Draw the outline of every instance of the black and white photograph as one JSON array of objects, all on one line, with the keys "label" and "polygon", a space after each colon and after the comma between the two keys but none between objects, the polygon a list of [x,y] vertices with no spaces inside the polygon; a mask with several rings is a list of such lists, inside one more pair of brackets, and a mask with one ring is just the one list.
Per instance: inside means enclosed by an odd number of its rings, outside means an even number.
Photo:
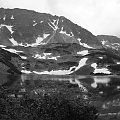
[{"label": "black and white photograph", "polygon": [[0,120],[120,120],[120,13],[120,0],[0,0]]}]

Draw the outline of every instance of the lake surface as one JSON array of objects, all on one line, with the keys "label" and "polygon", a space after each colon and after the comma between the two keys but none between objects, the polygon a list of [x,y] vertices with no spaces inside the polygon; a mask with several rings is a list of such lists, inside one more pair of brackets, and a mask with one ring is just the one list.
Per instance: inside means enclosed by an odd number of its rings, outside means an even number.
[{"label": "lake surface", "polygon": [[[59,75],[61,76],[55,75],[57,76],[48,75],[44,75],[28,74],[24,74],[17,76],[10,75],[4,74],[0,74],[0,87],[7,90],[14,91],[12,94],[12,92],[8,93],[8,96],[11,97],[21,97],[21,99],[24,94],[28,94],[31,95],[34,99],[37,95],[46,93],[48,94],[52,94],[56,92],[57,91],[63,90],[63,92],[68,92],[68,95],[70,92],[70,97],[74,96],[75,97],[81,95],[82,98],[83,96],[83,99],[89,99],[95,106],[99,108],[99,111],[101,115],[102,116],[110,114],[119,114],[120,108],[120,76],[74,76],[67,75],[63,76]],[[82,94],[79,92],[80,90],[82,93]]]}]

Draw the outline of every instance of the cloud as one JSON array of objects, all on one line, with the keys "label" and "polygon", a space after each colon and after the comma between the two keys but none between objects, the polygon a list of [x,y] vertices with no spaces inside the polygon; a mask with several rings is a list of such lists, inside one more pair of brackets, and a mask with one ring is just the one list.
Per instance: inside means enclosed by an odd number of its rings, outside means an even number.
[{"label": "cloud", "polygon": [[33,10],[41,12],[49,12],[49,10],[47,8],[46,3],[47,5],[46,0],[0,0],[0,7],[9,8],[20,8]]},{"label": "cloud", "polygon": [[47,0],[49,4],[48,5],[53,14],[56,14],[65,16],[74,22],[84,27],[92,32],[97,35],[98,34],[112,34],[120,36],[120,32],[119,34],[120,28],[120,14],[119,16],[120,8],[120,1],[118,0]]}]

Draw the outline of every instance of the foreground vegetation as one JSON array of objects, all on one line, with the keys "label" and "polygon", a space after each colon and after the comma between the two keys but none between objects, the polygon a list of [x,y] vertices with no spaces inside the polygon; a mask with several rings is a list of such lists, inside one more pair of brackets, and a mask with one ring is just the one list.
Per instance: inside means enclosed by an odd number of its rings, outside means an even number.
[{"label": "foreground vegetation", "polygon": [[13,97],[8,96],[8,93],[10,93],[10,91],[1,90],[0,93],[0,120],[96,120],[98,116],[96,108],[83,101],[82,99],[78,98],[72,99],[68,99],[61,93],[53,95],[46,94],[42,95],[38,95],[40,96],[36,98],[32,98],[27,94],[21,96],[23,97],[17,97],[16,95]]}]

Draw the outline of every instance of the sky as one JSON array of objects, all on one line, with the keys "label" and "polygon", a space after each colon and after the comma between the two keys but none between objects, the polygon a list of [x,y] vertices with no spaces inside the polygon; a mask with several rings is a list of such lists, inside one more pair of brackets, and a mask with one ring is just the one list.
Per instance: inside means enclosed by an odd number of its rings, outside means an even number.
[{"label": "sky", "polygon": [[115,35],[119,37],[120,37],[120,0],[0,0],[0,7],[7,8],[22,8],[32,10],[43,13],[49,13],[53,15],[62,16],[63,16],[69,19],[73,22],[86,29],[93,33],[95,35],[105,34],[106,35]]}]

